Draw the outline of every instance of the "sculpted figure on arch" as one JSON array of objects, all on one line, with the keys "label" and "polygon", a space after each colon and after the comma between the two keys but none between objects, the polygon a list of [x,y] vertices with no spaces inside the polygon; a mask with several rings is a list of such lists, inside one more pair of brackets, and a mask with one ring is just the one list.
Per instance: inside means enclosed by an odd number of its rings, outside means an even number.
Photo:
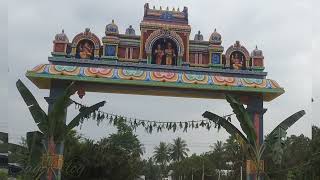
[{"label": "sculpted figure on arch", "polygon": [[174,61],[174,59],[176,55],[175,56],[175,51],[172,46],[171,42],[168,42],[167,45],[167,49],[165,49],[166,61],[166,65],[172,65]]},{"label": "sculpted figure on arch", "polygon": [[80,53],[79,51],[80,58],[84,59],[88,59],[91,58],[92,54],[93,56],[92,50],[93,52],[93,47],[87,42],[85,42],[85,43],[79,46],[79,49]]},{"label": "sculpted figure on arch", "polygon": [[155,52],[154,52],[156,56],[156,64],[161,65],[162,64],[162,60],[164,55],[164,51],[161,47],[161,44],[158,44],[156,50],[155,48]]},{"label": "sculpted figure on arch", "polygon": [[242,56],[237,53],[235,53],[235,54],[231,56],[231,61],[233,69],[237,69],[238,70],[242,69],[244,64],[243,65],[244,61],[244,60]]}]

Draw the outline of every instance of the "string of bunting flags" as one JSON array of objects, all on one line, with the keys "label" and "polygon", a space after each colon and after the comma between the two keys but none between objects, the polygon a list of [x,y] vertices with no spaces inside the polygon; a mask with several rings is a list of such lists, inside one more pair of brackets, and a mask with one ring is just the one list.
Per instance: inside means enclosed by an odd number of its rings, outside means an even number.
[{"label": "string of bunting flags", "polygon": [[[81,121],[81,126],[85,119],[92,119],[97,121],[97,125],[98,125],[103,121],[108,121],[110,125],[111,124],[113,125],[117,125],[117,123],[121,121],[132,127],[136,131],[137,127],[141,126],[145,128],[146,132],[151,133],[156,130],[158,132],[162,132],[162,130],[166,129],[166,130],[175,132],[179,129],[184,131],[182,132],[187,132],[188,128],[195,129],[201,128],[205,128],[209,130],[213,127],[218,129],[220,125],[214,122],[207,119],[196,120],[186,121],[162,121],[146,120],[128,117],[107,112],[104,112],[100,110],[97,110],[83,119]],[[84,110],[87,106],[73,100],[72,101],[75,106],[75,108],[79,110],[80,112]],[[223,116],[223,118],[224,118],[231,122],[231,116],[235,114],[234,113]]]}]

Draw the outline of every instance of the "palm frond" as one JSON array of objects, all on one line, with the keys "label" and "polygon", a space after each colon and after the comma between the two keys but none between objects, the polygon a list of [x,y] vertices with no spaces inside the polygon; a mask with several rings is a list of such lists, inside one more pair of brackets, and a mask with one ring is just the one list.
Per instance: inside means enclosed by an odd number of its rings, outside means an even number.
[{"label": "palm frond", "polygon": [[18,90],[24,101],[28,107],[31,114],[40,131],[44,133],[46,133],[48,129],[47,130],[48,121],[48,117],[47,115],[40,106],[35,98],[28,88],[25,86],[23,82],[19,79],[16,83],[16,86]]}]

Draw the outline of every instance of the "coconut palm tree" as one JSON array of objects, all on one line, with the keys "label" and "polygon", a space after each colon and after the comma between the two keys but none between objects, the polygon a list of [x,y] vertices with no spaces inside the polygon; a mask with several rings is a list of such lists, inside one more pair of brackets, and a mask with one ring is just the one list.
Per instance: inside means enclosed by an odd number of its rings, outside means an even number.
[{"label": "coconut palm tree", "polygon": [[160,164],[161,169],[161,173],[164,175],[164,171],[165,173],[166,166],[170,159],[169,152],[169,148],[167,144],[163,142],[160,142],[159,146],[156,146],[154,149],[154,155],[153,157],[156,163]]},{"label": "coconut palm tree", "polygon": [[221,142],[223,141],[218,141],[212,146],[209,147],[213,150],[211,152],[213,156],[213,161],[214,159],[217,170],[219,173],[219,178],[220,180],[221,169],[225,168],[226,162],[224,161],[225,153],[225,148],[223,143]]},{"label": "coconut palm tree", "polygon": [[208,146],[213,150],[211,151],[221,153],[225,150],[224,149],[222,141],[216,141],[218,142],[214,143],[213,147],[212,145]]},{"label": "coconut palm tree", "polygon": [[257,178],[260,178],[260,173],[262,169],[260,162],[267,143],[271,146],[275,146],[279,148],[279,143],[275,143],[281,141],[285,137],[287,129],[300,119],[301,117],[305,115],[305,111],[303,110],[296,113],[292,115],[283,121],[270,133],[268,138],[260,145],[256,140],[256,135],[252,120],[249,114],[242,103],[234,97],[230,95],[226,95],[226,99],[229,103],[233,110],[236,115],[237,119],[240,123],[241,129],[244,133],[244,134],[230,122],[226,119],[211,112],[206,111],[202,116],[212,121],[217,124],[219,129],[222,127],[229,133],[238,137],[240,143],[249,155],[254,163],[256,167],[257,171]]},{"label": "coconut palm tree", "polygon": [[189,151],[186,141],[181,139],[179,136],[178,138],[173,140],[173,144],[170,145],[170,159],[176,162],[179,162],[184,159],[188,156],[187,152]]},{"label": "coconut palm tree", "polygon": [[[79,125],[82,120],[104,105],[106,101],[102,101],[96,104],[89,107],[82,108],[81,112],[76,116],[67,124],[65,123],[66,111],[67,107],[73,103],[69,97],[75,93],[73,83],[67,87],[63,94],[56,99],[53,105],[52,111],[47,114],[45,112],[40,106],[35,98],[27,87],[23,83],[20,79],[16,83],[17,88],[28,108],[36,124],[40,131],[28,132],[27,135],[27,142],[31,149],[30,157],[30,161],[34,163],[39,163],[40,157],[42,156],[42,164],[47,172],[47,176],[46,179],[51,180],[54,174],[56,179],[61,179],[61,173],[60,168],[52,167],[52,164],[56,164],[55,162],[62,160],[63,154],[57,154],[57,149],[56,147],[58,143],[62,145],[65,137],[71,130]],[[44,154],[38,154],[41,152]],[[57,171],[57,174],[54,173]]]}]

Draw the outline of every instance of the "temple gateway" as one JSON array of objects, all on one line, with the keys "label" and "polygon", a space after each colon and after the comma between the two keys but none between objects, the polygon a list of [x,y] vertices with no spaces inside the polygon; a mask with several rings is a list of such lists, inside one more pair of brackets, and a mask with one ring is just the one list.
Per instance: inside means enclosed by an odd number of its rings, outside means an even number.
[{"label": "temple gateway", "polygon": [[270,101],[285,92],[275,81],[266,78],[263,52],[256,47],[251,53],[238,40],[225,49],[222,44],[222,36],[215,28],[208,40],[204,39],[200,31],[190,38],[191,27],[188,22],[188,8],[178,9],[162,9],[150,8],[147,2],[144,7],[144,15],[140,24],[141,35],[137,35],[131,24],[124,33],[120,33],[119,29],[114,20],[105,26],[105,36],[100,38],[88,28],[78,34],[70,41],[64,31],[56,35],[53,44],[52,57],[49,57],[49,64],[42,64],[27,72],[27,77],[31,80],[41,89],[50,89],[53,80],[77,81],[83,91],[105,92],[170,96],[213,98],[224,98],[223,94],[227,92],[238,93],[245,96],[249,93],[254,93],[262,95],[264,101]]},{"label": "temple gateway", "polygon": [[[263,140],[263,115],[266,111],[263,106],[264,101],[271,101],[285,92],[276,81],[266,78],[267,74],[264,70],[264,55],[257,47],[250,53],[238,40],[225,49],[222,44],[222,37],[217,30],[213,31],[209,39],[205,41],[200,31],[190,40],[191,27],[188,22],[188,9],[161,9],[150,8],[148,2],[144,7],[144,15],[140,25],[141,35],[136,35],[136,31],[129,25],[124,34],[120,33],[117,24],[112,20],[105,28],[105,36],[100,38],[88,28],[78,34],[70,41],[64,31],[56,35],[53,42],[52,56],[48,58],[49,63],[39,65],[31,70],[27,71],[26,75],[39,89],[50,89],[50,95],[47,99],[50,109],[53,105],[54,100],[62,94],[70,83],[74,81],[78,95],[82,98],[86,92],[92,92],[130,94],[201,98],[224,99],[226,93],[238,96],[243,104],[247,105],[246,109],[252,119],[257,137],[257,142],[261,144]],[[246,170],[248,179],[254,179],[255,167],[253,162],[248,159]]]}]

